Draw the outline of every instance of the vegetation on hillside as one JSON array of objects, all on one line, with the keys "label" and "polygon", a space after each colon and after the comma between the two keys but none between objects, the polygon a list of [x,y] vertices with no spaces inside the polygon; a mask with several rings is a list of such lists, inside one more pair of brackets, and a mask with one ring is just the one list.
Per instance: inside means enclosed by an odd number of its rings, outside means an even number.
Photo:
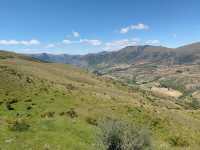
[{"label": "vegetation on hillside", "polygon": [[[84,150],[97,149],[98,137],[103,134],[107,137],[113,134],[118,130],[123,133],[123,137],[116,135],[120,138],[125,137],[122,141],[134,144],[143,143],[142,145],[149,145],[147,137],[151,139],[151,146],[155,149],[161,150],[166,149],[198,149],[200,146],[200,125],[199,110],[187,110],[180,105],[176,104],[176,101],[157,98],[150,93],[133,87],[129,87],[118,81],[109,78],[97,76],[86,71],[69,65],[46,63],[24,56],[12,53],[0,52],[0,56],[4,57],[0,62],[0,149],[17,150],[29,149],[38,150],[42,149],[65,150],[74,150],[79,149]],[[105,130],[102,130],[102,126],[101,122],[102,118],[109,118],[109,120],[120,120],[120,123],[112,124],[113,128],[110,128],[110,123],[102,125]],[[149,134],[143,134],[144,128],[148,130]],[[6,54],[10,56],[5,58]],[[103,139],[104,142],[107,138]]]}]

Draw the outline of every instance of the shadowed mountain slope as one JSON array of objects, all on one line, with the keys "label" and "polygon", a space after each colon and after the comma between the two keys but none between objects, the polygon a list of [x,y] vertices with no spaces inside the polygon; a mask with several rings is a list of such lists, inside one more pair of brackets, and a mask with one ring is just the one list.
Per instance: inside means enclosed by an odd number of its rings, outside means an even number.
[{"label": "shadowed mountain slope", "polygon": [[78,66],[90,68],[101,68],[118,64],[127,64],[148,63],[159,63],[164,65],[179,64],[188,64],[199,63],[200,53],[200,43],[194,43],[189,45],[188,45],[174,49],[160,46],[153,46],[149,45],[139,46],[132,46],[126,47],[118,51],[107,52],[103,52],[95,54],[79,55],[68,55],[64,54],[58,55],[54,55],[45,53],[39,54],[32,54],[31,56],[39,59],[52,62],[56,62],[76,65]]}]

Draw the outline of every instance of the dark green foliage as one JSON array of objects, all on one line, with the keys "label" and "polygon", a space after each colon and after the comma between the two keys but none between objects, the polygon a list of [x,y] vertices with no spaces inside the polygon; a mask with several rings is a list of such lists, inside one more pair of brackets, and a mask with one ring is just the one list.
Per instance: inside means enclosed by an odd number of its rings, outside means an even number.
[{"label": "dark green foliage", "polygon": [[65,112],[60,112],[59,115],[61,116],[65,116],[63,115],[68,116],[71,118],[77,118],[78,116],[78,115],[74,108],[69,108],[71,109]]},{"label": "dark green foliage", "polygon": [[137,84],[137,81],[134,79],[131,80],[130,78],[128,81],[127,79],[127,83],[130,84]]},{"label": "dark green foliage", "polygon": [[19,101],[15,98],[11,99],[8,103],[13,104],[17,103]]},{"label": "dark green foliage", "polygon": [[3,104],[3,101],[0,101],[0,105]]},{"label": "dark green foliage", "polygon": [[183,73],[183,71],[181,70],[176,70],[176,73]]},{"label": "dark green foliage", "polygon": [[98,124],[96,119],[89,117],[86,118],[87,123],[92,125],[97,126]]},{"label": "dark green foliage", "polygon": [[50,118],[54,117],[55,113],[56,112],[46,112],[40,116],[43,118]]},{"label": "dark green foliage", "polygon": [[60,112],[59,115],[61,116],[65,115],[65,112]]},{"label": "dark green foliage", "polygon": [[26,82],[29,83],[33,83],[33,81],[30,77],[26,77]]},{"label": "dark green foliage", "polygon": [[7,109],[10,110],[14,110],[14,109],[11,104],[10,102],[6,102],[6,104],[5,104]]},{"label": "dark green foliage", "polygon": [[66,89],[71,90],[75,90],[77,88],[73,85],[71,84],[67,84],[65,85]]},{"label": "dark green foliage", "polygon": [[162,124],[163,120],[159,118],[156,118],[152,120],[150,125],[151,125],[152,128],[162,128]]},{"label": "dark green foliage", "polygon": [[152,148],[151,143],[150,137],[148,132],[143,129],[133,126],[121,121],[105,120],[107,121],[104,121],[99,125],[102,131],[102,133],[100,136],[99,144],[97,145],[101,148],[99,149],[112,150],[148,150]]},{"label": "dark green foliage", "polygon": [[76,111],[75,112],[74,108],[71,108],[70,110],[66,112],[69,117],[74,118],[78,117],[78,115]]},{"label": "dark green foliage", "polygon": [[11,105],[17,103],[18,101],[18,100],[14,98],[15,99],[12,99],[8,101],[7,100],[5,104],[7,109],[10,110],[14,110],[13,106]]},{"label": "dark green foliage", "polygon": [[25,102],[32,102],[32,99],[26,99]]},{"label": "dark green foliage", "polygon": [[14,58],[13,56],[9,55],[0,55],[0,59],[3,59]]},{"label": "dark green foliage", "polygon": [[15,131],[21,132],[26,131],[30,128],[30,124],[29,126],[25,121],[25,120],[18,119],[18,120],[13,121],[15,122],[10,123],[10,127],[9,125],[10,130]]},{"label": "dark green foliage", "polygon": [[32,108],[33,107],[29,106],[28,105],[27,110],[31,110]]},{"label": "dark green foliage", "polygon": [[183,138],[185,137],[178,136],[174,136],[169,138],[169,143],[174,146],[185,147],[189,145],[186,139]]},{"label": "dark green foliage", "polygon": [[199,109],[200,107],[200,101],[196,100],[197,99],[192,99],[192,100],[189,104],[189,106],[193,108],[194,109]]},{"label": "dark green foliage", "polygon": [[93,73],[98,76],[104,75],[100,72],[101,71],[95,70],[91,73]]},{"label": "dark green foliage", "polygon": [[160,81],[161,88],[162,87],[166,88],[170,88],[183,92],[185,92],[185,88],[184,85],[180,84],[182,83],[177,83],[175,79],[166,79],[168,80],[164,80]]}]

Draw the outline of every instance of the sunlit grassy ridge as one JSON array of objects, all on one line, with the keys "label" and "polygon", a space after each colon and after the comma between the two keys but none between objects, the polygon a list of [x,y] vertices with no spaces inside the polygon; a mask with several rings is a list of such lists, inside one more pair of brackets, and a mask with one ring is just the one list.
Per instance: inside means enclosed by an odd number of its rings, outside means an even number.
[{"label": "sunlit grassy ridge", "polygon": [[[163,101],[154,97],[150,94],[136,89],[132,89],[118,82],[108,79],[99,77],[78,68],[67,65],[41,62],[35,59],[11,53],[4,52],[0,52],[0,149],[7,150],[14,150],[31,149],[36,150],[41,149],[66,150],[86,150],[95,149],[96,138],[97,132],[101,132],[98,126],[98,122],[103,118],[118,119],[126,122],[133,123],[141,127],[148,128],[151,132],[154,149],[199,149],[200,145],[200,113],[198,110],[188,111],[171,101]],[[171,106],[175,109],[167,109]]]}]

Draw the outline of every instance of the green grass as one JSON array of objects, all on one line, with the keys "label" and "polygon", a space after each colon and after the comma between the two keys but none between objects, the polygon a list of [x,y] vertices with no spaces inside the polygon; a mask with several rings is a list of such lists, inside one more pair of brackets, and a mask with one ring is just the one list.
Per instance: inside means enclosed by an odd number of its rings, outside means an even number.
[{"label": "green grass", "polygon": [[[7,150],[25,150],[29,149],[38,150],[48,149],[59,150],[89,150],[95,149],[96,137],[97,133],[101,131],[96,123],[105,118],[119,119],[125,122],[132,123],[142,128],[146,128],[150,130],[153,146],[157,149],[187,149],[198,149],[200,145],[199,133],[200,129],[200,119],[198,116],[198,110],[194,110],[192,114],[183,108],[179,110],[170,110],[154,105],[149,101],[148,96],[137,90],[130,91],[130,88],[125,85],[113,80],[101,78],[80,69],[67,65],[40,62],[15,54],[9,53],[13,58],[0,59],[0,149]],[[189,143],[186,145],[176,144],[176,142],[180,143],[185,140]],[[69,114],[72,109],[75,116]],[[23,122],[18,124],[16,129],[16,121]],[[5,52],[0,52],[0,55],[5,55]],[[14,110],[9,110],[10,107]]]}]

